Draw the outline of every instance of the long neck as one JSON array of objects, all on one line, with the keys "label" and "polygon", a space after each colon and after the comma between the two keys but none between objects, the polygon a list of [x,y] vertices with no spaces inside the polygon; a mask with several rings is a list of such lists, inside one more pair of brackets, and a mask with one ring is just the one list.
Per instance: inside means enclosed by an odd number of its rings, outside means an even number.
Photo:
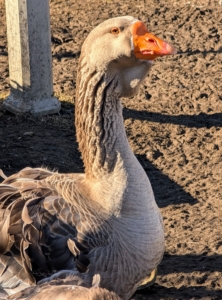
[{"label": "long neck", "polygon": [[115,92],[116,81],[116,77],[109,77],[102,72],[91,70],[87,67],[87,63],[84,58],[80,58],[77,82],[77,93],[75,109],[75,118],[77,135],[77,139],[84,163],[86,175],[89,178],[98,178],[112,172],[116,165],[119,155],[123,154],[129,147],[125,132],[122,115],[122,107],[117,95]]}]

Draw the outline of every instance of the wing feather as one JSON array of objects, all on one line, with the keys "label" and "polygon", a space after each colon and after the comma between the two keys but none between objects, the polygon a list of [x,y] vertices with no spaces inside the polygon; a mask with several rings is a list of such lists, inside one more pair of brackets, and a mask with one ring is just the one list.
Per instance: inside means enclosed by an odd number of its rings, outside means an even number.
[{"label": "wing feather", "polygon": [[[30,284],[34,284],[38,281],[49,276],[61,270],[74,270],[78,269],[81,272],[87,272],[90,263],[87,257],[86,257],[90,249],[78,241],[78,230],[81,230],[79,211],[74,208],[71,204],[64,199],[58,191],[49,186],[41,184],[45,179],[49,180],[52,175],[53,179],[58,174],[41,168],[37,169],[25,168],[18,173],[6,178],[0,186],[0,215],[1,219],[0,228],[0,270],[4,286],[9,285],[10,279],[16,275],[18,280],[14,282],[18,285],[20,280]],[[63,177],[59,173],[58,178],[62,186],[61,180]],[[74,197],[78,194],[75,190]]]}]

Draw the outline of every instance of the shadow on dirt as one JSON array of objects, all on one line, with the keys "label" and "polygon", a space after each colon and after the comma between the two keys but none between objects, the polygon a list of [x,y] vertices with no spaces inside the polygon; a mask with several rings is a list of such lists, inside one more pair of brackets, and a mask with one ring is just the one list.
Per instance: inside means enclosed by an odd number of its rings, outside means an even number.
[{"label": "shadow on dirt", "polygon": [[143,167],[151,183],[154,193],[156,201],[159,207],[161,208],[174,204],[189,203],[187,204],[193,205],[199,202],[188,193],[184,191],[182,187],[172,180],[167,176],[163,174],[161,170],[157,169],[146,157],[145,155],[136,155],[137,158]]},{"label": "shadow on dirt", "polygon": [[141,111],[131,110],[127,108],[124,108],[124,119],[132,118],[133,119],[144,120],[154,122],[159,122],[165,124],[185,125],[186,127],[205,128],[203,127],[210,128],[214,126],[218,127],[222,127],[222,113],[218,113],[210,114],[201,113],[198,115],[177,115],[179,116],[164,115],[160,113]]},{"label": "shadow on dirt", "polygon": [[[167,299],[171,300],[186,299],[191,299],[190,296],[192,293],[192,299],[212,299],[216,300],[217,299],[221,299],[221,296],[222,290],[212,290],[212,289],[201,286],[196,285],[187,287],[183,286],[179,288],[172,288],[174,287],[169,288],[155,284],[153,287],[138,291],[133,297],[132,300],[143,299],[160,299],[164,299],[160,296],[160,298],[157,295],[166,295]],[[143,297],[145,296],[146,298]]]},{"label": "shadow on dirt", "polygon": [[191,273],[195,271],[202,272],[207,272],[205,271],[214,272],[222,272],[222,256],[217,254],[211,255],[206,255],[209,253],[205,252],[198,255],[187,254],[185,255],[171,255],[167,253],[164,254],[163,260],[159,266],[158,269],[158,273],[159,275],[163,275],[173,273],[177,273],[182,272],[187,273]]},{"label": "shadow on dirt", "polygon": [[[132,300],[147,299],[160,299],[158,295],[166,295],[168,299],[191,299],[190,296],[192,293],[192,299],[221,299],[222,289],[214,289],[217,284],[216,279],[209,286],[205,287],[200,285],[204,283],[208,280],[209,273],[218,272],[222,272],[222,256],[216,254],[207,256],[207,252],[197,255],[188,254],[184,255],[172,255],[165,253],[163,260],[158,267],[158,275],[160,275],[160,285],[156,283],[152,287],[137,291],[133,297]],[[163,277],[174,273],[178,274],[178,280],[184,280],[184,276],[188,282],[190,281],[189,287],[183,285],[178,288],[171,287],[169,288],[164,286],[164,282],[167,286],[167,279]],[[196,272],[200,272],[198,276],[191,273]],[[145,296],[147,298],[141,298]]]}]

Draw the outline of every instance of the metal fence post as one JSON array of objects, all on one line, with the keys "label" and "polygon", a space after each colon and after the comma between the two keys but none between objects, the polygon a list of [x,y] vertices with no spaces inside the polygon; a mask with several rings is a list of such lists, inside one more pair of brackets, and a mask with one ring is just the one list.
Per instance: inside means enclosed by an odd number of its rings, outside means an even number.
[{"label": "metal fence post", "polygon": [[10,94],[3,104],[4,108],[14,113],[30,113],[34,115],[44,115],[58,112],[60,108],[60,102],[53,95],[52,70],[51,43],[50,21],[49,8],[49,0],[5,0],[7,28],[8,51],[10,82]]}]

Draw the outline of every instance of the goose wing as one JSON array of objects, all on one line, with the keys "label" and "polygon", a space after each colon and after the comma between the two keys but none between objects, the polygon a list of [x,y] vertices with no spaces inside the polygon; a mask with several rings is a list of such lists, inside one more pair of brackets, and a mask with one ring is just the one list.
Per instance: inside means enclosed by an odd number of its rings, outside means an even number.
[{"label": "goose wing", "polygon": [[[0,185],[0,258],[0,279],[2,287],[7,288],[14,288],[22,282],[29,285],[33,285],[40,280],[49,276],[60,270],[77,270],[80,272],[86,272],[89,265],[87,254],[94,245],[90,245],[91,240],[90,235],[84,239],[84,230],[81,230],[83,218],[81,212],[81,197],[78,192],[74,187],[76,183],[82,175],[80,174],[62,175],[40,168],[38,169],[26,168],[21,171],[7,178]],[[67,194],[67,198],[72,198],[72,202],[66,200],[63,194]],[[78,201],[75,200],[79,197]]]},{"label": "goose wing", "polygon": [[[49,281],[36,286],[30,287],[20,291],[13,295],[9,297],[9,299],[18,300],[33,299],[41,300],[50,298],[57,299],[72,299],[74,295],[75,297],[79,294],[85,295],[87,291],[90,286],[78,275],[70,275],[66,278],[62,279],[61,278],[53,279]],[[85,299],[84,297],[80,299]]]},{"label": "goose wing", "polygon": [[27,288],[9,297],[8,299],[13,300],[41,300],[53,298],[55,300],[67,299],[86,300],[91,300],[95,299],[100,300],[121,300],[118,295],[113,292],[107,290],[99,287],[100,282],[100,278],[98,274],[94,275],[93,281],[95,281],[92,286],[87,284],[81,277],[78,273],[75,275],[70,275],[63,279],[59,278],[53,279],[49,282],[43,283],[39,285],[32,287]]}]

